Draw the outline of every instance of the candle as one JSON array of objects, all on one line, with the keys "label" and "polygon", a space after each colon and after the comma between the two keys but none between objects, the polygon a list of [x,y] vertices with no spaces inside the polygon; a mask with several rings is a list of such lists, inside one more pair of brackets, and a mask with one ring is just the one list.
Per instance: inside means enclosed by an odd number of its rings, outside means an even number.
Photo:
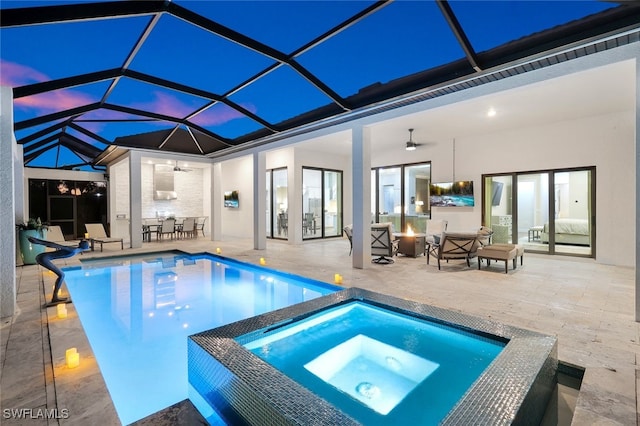
[{"label": "candle", "polygon": [[216,249],[216,253],[219,254],[221,253],[221,248],[217,247]]},{"label": "candle", "polygon": [[66,305],[63,303],[57,305],[57,316],[59,319],[63,319],[67,317],[67,312]]},{"label": "candle", "polygon": [[334,282],[337,284],[342,284],[343,280],[341,275],[339,274],[335,274],[334,277]]},{"label": "candle", "polygon": [[264,257],[263,259],[262,256],[259,260],[260,265],[266,265],[266,261]]},{"label": "candle", "polygon": [[73,348],[67,349],[65,354],[66,364],[68,368],[75,368],[79,366],[79,353],[77,352],[77,348]]},{"label": "candle", "polygon": [[85,239],[88,239],[89,237],[89,233],[85,233],[84,236]]}]

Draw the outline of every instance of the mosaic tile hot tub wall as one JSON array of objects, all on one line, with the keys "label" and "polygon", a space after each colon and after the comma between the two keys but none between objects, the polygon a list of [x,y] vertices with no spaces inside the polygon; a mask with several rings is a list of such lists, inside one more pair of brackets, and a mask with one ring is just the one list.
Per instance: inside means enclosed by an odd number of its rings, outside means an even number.
[{"label": "mosaic tile hot tub wall", "polygon": [[439,321],[467,330],[471,330],[509,340],[507,345],[443,420],[441,424],[484,424],[488,425],[527,424],[539,424],[556,384],[557,358],[557,341],[554,337],[473,317],[460,313],[391,297],[356,288],[351,288],[303,303],[190,336],[188,344],[189,383],[229,424],[277,425],[294,424],[331,424],[350,425],[358,422],[248,351],[237,338],[285,323],[291,323],[317,312],[348,301],[364,301],[415,317]]}]

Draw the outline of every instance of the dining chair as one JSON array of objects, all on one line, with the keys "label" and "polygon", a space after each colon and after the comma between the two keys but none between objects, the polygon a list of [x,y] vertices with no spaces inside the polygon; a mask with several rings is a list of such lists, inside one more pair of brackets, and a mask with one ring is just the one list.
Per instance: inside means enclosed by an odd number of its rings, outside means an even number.
[{"label": "dining chair", "polygon": [[172,241],[175,235],[175,219],[164,219],[158,228],[158,232],[157,237],[159,239],[163,239],[165,235],[169,235]]},{"label": "dining chair", "polygon": [[198,217],[195,226],[195,236],[199,235],[198,234],[198,231],[202,232],[202,235],[205,236],[204,230],[205,224],[207,217]]},{"label": "dining chair", "polygon": [[195,234],[196,231],[195,226],[195,218],[191,217],[189,217],[183,220],[182,226],[180,230],[180,236],[183,237],[188,237],[193,238]]}]

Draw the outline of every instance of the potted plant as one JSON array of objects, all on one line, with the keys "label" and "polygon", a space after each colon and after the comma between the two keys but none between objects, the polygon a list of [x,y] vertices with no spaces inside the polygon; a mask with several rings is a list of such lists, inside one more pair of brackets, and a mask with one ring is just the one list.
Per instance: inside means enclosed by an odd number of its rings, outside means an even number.
[{"label": "potted plant", "polygon": [[47,226],[42,222],[40,218],[31,218],[25,223],[20,223],[16,225],[18,229],[18,237],[21,256],[24,264],[30,265],[32,264],[36,264],[36,256],[45,251],[46,247],[42,245],[31,243],[27,238],[31,236],[42,239],[46,239],[46,232]]}]

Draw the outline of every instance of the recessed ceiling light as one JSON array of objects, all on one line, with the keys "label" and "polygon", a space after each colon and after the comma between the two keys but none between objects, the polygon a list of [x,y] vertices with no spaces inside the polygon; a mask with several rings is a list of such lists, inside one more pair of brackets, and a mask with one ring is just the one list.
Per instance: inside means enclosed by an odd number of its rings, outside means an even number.
[{"label": "recessed ceiling light", "polygon": [[497,113],[495,109],[493,108],[489,108],[488,113],[487,111],[487,116],[490,117],[494,117]]}]

